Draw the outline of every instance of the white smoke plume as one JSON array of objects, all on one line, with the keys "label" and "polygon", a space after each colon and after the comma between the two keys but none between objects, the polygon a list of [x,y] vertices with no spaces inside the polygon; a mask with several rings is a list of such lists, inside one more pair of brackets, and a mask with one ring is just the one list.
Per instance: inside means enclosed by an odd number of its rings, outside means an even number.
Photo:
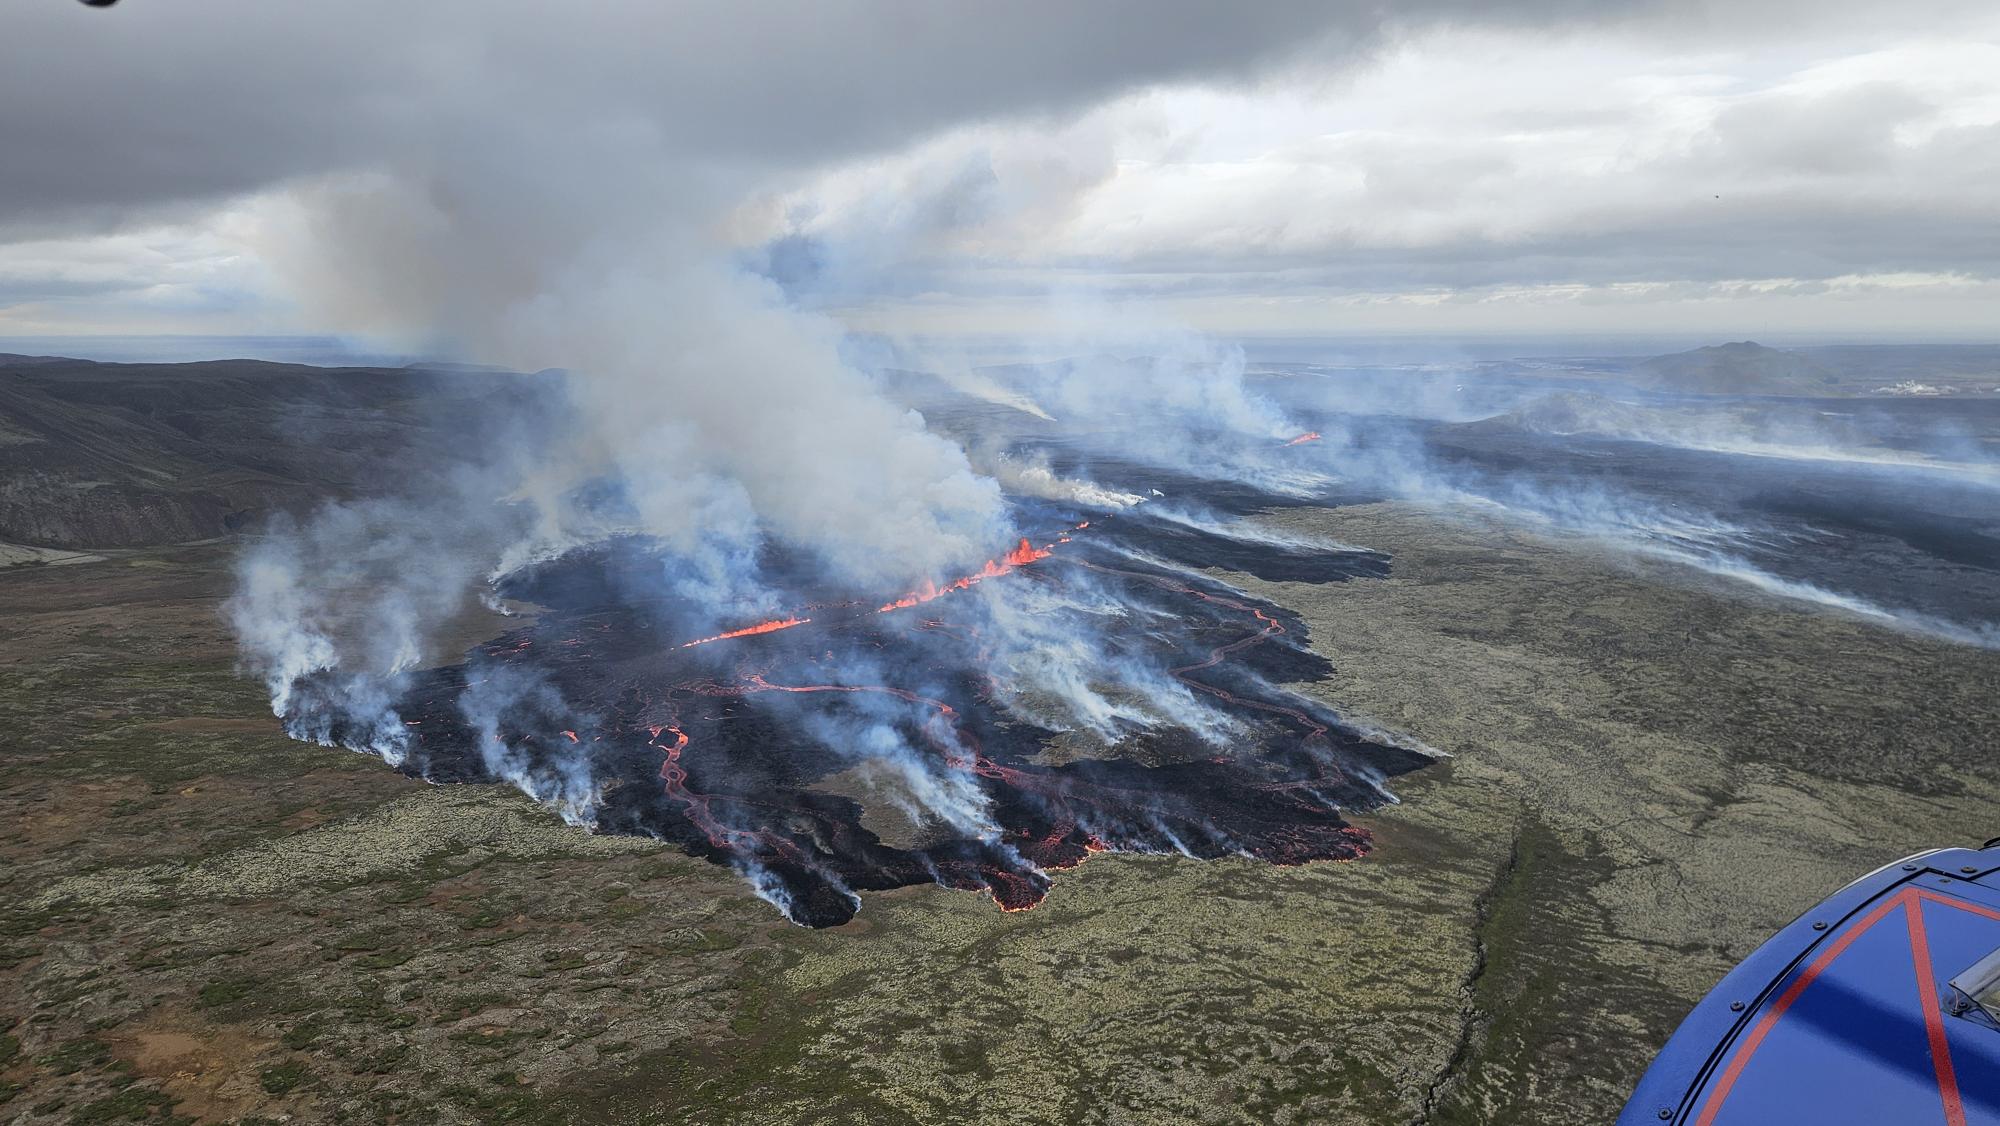
[{"label": "white smoke plume", "polygon": [[[324,327],[525,370],[567,369],[574,410],[530,464],[508,463],[485,483],[486,498],[413,484],[409,521],[433,525],[502,497],[517,498],[526,525],[471,546],[444,541],[405,545],[424,597],[382,583],[372,609],[301,593],[247,595],[239,617],[255,663],[276,681],[303,667],[380,674],[414,659],[435,622],[424,608],[479,596],[484,581],[613,533],[639,533],[661,541],[674,561],[662,584],[677,597],[729,611],[763,605],[753,559],[770,542],[815,555],[836,582],[892,591],[975,567],[1014,540],[997,482],[842,357],[843,326],[808,308],[745,255],[740,210],[818,168],[874,158],[975,121],[1013,121],[1029,136],[1064,135],[1068,168],[1000,192],[987,212],[1023,219],[1093,173],[1091,129],[1050,126],[1120,92],[1165,80],[1224,81],[1310,54],[1318,66],[1358,58],[1392,30],[1375,5],[1278,4],[1243,13],[1185,4],[1164,24],[1152,3],[983,9],[913,23],[892,6],[772,4],[747,10],[673,4],[546,12],[520,4],[390,5],[364,0],[362,12],[275,14],[266,6],[234,1],[172,16],[137,9],[90,53],[150,49],[155,41],[223,42],[251,59],[291,57],[302,40],[316,47],[299,65],[319,91],[308,104],[289,100],[292,72],[256,76],[252,118],[217,136],[209,191],[248,192],[258,255]],[[1022,389],[982,371],[958,380],[1042,417],[1117,415],[1136,402],[1144,418],[1199,418],[1228,432],[1282,438],[1286,424],[1242,387],[1242,356],[1167,325],[1135,324],[1078,294],[1062,296],[1078,350],[1158,358],[1047,369]],[[869,224],[884,243],[958,225],[949,206],[918,218],[893,203]],[[384,639],[397,659],[328,658],[309,639],[334,632]],[[227,67],[189,66],[190,83],[222,105],[246,104]],[[903,185],[896,197],[923,207],[977,185],[960,177]],[[342,531],[378,535],[337,512],[304,531],[309,557]],[[612,513],[577,506],[575,497],[608,479],[621,495]],[[1121,503],[1029,472],[1019,484]],[[179,128],[205,132],[211,115],[183,107]],[[90,129],[151,107],[133,97]],[[115,175],[80,182],[97,199]],[[1175,435],[1159,443],[1184,457],[1190,443]],[[1542,18],[1535,5],[1498,18]],[[1458,11],[1449,1],[1410,20]]]},{"label": "white smoke plume", "polygon": [[481,761],[490,776],[510,783],[532,798],[552,808],[573,825],[593,825],[600,795],[586,752],[578,748],[567,755],[532,758],[507,737],[509,723],[542,721],[590,727],[590,716],[578,715],[558,690],[546,682],[537,669],[499,666],[468,686],[459,699],[459,708],[477,737]]},{"label": "white smoke plume", "polygon": [[1124,492],[1081,479],[1061,477],[1052,469],[1045,454],[1035,453],[1024,455],[1002,453],[977,461],[981,469],[995,478],[1008,493],[1063,502],[1091,510],[1113,511],[1138,505],[1147,499],[1139,494]]},{"label": "white smoke plume", "polygon": [[[684,549],[728,523],[812,548],[842,577],[892,587],[984,558],[1009,537],[994,484],[973,472],[957,446],[926,431],[922,419],[875,394],[867,378],[840,359],[838,326],[788,307],[774,285],[734,269],[723,248],[699,233],[699,214],[656,209],[615,185],[628,170],[587,166],[575,183],[505,180],[506,171],[474,161],[435,171],[446,183],[415,196],[402,179],[352,181],[315,188],[308,235],[289,248],[303,289],[322,291],[325,305],[348,310],[356,327],[436,333],[468,353],[526,370],[559,365],[571,370],[579,422],[535,486],[558,494],[601,474],[615,474],[627,485],[637,529]],[[604,230],[540,232],[551,244],[525,255],[519,240],[548,213],[626,211]],[[412,270],[443,275],[424,285],[395,284]]]},{"label": "white smoke plume", "polygon": [[[1112,621],[1149,612],[1084,582],[1074,581],[1059,589],[1029,583],[987,584],[978,589],[991,630],[990,668],[997,702],[1024,721],[1056,731],[1086,733],[1108,747],[1135,733],[1172,724],[1219,746],[1242,728],[1160,667],[1107,652],[1101,642]],[[1172,626],[1172,622],[1140,624],[1154,628]]]},{"label": "white smoke plume", "polygon": [[[1320,423],[1329,431],[1311,452],[1345,485],[1597,541],[1616,550],[1681,566],[1761,594],[1952,643],[1985,648],[2000,646],[2000,622],[1958,619],[1779,574],[1752,559],[1758,552],[1785,554],[1803,533],[1720,515],[1702,506],[1665,502],[1601,480],[1551,473],[1505,472],[1442,459],[1414,433],[1372,418],[1336,413]],[[1991,486],[1993,460],[1950,444],[1951,434],[1930,435],[1934,445],[1958,454],[1957,461],[1883,450],[1870,439],[1878,427],[1852,418],[1829,421],[1808,416],[1797,408],[1718,401],[1708,406],[1648,409],[1594,395],[1569,394],[1538,399],[1494,419],[1525,430],[1560,435],[1594,435],[1760,460],[1810,461],[1926,488],[1940,481],[1979,491]],[[1466,417],[1462,400],[1431,417]],[[1364,407],[1380,407],[1381,395],[1358,396]],[[1170,509],[1152,510],[1157,518],[1174,518]]]},{"label": "white smoke plume", "polygon": [[[462,503],[449,506],[430,496],[414,504],[392,499],[326,505],[302,522],[281,518],[247,546],[238,562],[238,587],[225,607],[249,669],[266,680],[275,714],[299,722],[324,722],[330,712],[371,733],[356,743],[397,763],[408,739],[391,707],[395,677],[450,654],[435,650],[433,642],[444,625],[477,605],[476,590],[501,548],[519,534],[520,512],[456,492],[455,486],[477,482],[440,479],[441,495],[457,495]],[[342,707],[327,709],[299,709],[295,694],[310,678],[320,678],[313,691],[342,693]],[[320,742],[332,742],[330,731],[293,732]]]}]

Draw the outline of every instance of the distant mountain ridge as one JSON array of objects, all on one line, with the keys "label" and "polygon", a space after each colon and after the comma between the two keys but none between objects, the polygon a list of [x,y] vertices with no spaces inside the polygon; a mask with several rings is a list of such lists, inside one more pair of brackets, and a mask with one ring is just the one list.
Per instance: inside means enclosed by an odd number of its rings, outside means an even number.
[{"label": "distant mountain ridge", "polygon": [[480,441],[481,419],[495,417],[501,406],[527,403],[559,385],[551,379],[502,373],[420,369],[330,368],[247,360],[167,364],[114,364],[62,358],[0,355],[0,543],[60,549],[130,547],[213,538],[253,524],[272,511],[306,509],[329,497],[387,490],[409,475],[466,455]]},{"label": "distant mountain ridge", "polygon": [[1522,431],[1559,436],[1586,434],[1611,435],[1636,434],[1646,431],[1653,416],[1643,408],[1614,400],[1592,392],[1576,391],[1558,391],[1539,396],[1511,410],[1484,419],[1457,424],[1460,429],[1478,431]]},{"label": "distant mountain ridge", "polygon": [[1839,381],[1834,372],[1800,353],[1772,348],[1750,341],[1739,341],[1654,357],[1633,365],[1630,381],[1652,389],[1697,394],[1761,394],[1786,395],[1827,393]]}]

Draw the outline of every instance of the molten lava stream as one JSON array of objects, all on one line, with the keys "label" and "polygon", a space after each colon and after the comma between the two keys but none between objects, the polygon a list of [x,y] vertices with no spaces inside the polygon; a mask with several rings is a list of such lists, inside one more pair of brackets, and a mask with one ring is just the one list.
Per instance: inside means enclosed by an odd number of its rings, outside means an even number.
[{"label": "molten lava stream", "polygon": [[1319,432],[1310,431],[1284,442],[1285,446],[1289,447],[1319,440],[1323,437]]},{"label": "molten lava stream", "polygon": [[[689,737],[677,725],[665,724],[646,728],[653,736],[649,744],[665,754],[659,774],[668,795],[683,805],[690,821],[703,832],[713,847],[724,852],[755,857],[758,846],[795,861],[804,862],[809,860],[794,843],[783,837],[763,830],[749,831],[730,828],[721,824],[714,816],[708,796],[688,789],[685,784],[689,773],[679,760],[689,745]],[[676,737],[672,746],[663,746],[658,741],[661,734],[669,731]]]}]

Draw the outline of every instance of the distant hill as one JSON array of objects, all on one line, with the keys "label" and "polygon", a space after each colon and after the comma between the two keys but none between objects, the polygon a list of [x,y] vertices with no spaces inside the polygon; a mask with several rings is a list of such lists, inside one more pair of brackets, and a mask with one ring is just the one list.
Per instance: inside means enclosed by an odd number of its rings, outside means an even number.
[{"label": "distant hill", "polygon": [[1468,431],[1522,431],[1560,436],[1584,434],[1618,435],[1642,433],[1650,426],[1650,415],[1646,410],[1593,393],[1576,391],[1561,391],[1542,395],[1512,410],[1484,419],[1455,425],[1457,429]]},{"label": "distant hill", "polygon": [[0,356],[0,543],[64,549],[138,546],[212,538],[254,523],[273,510],[302,510],[325,498],[392,488],[397,481],[475,451],[484,425],[514,407],[525,406],[532,417],[537,395],[555,390],[556,381],[512,374],[365,368],[336,369],[242,360],[178,364],[112,364],[59,358]]},{"label": "distant hill", "polygon": [[1779,395],[1824,394],[1834,389],[1839,377],[1823,365],[1800,353],[1771,348],[1746,340],[1645,359],[1631,366],[1630,381],[1652,389],[1697,394],[1728,394]]}]

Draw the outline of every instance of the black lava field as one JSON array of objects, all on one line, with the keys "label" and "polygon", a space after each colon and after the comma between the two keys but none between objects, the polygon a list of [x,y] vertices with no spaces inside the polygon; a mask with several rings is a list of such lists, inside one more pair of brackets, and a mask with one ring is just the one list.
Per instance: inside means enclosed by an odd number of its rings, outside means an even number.
[{"label": "black lava field", "polygon": [[[645,589],[658,560],[645,541],[611,541],[508,576],[500,593],[545,608],[531,623],[472,650],[460,664],[413,674],[392,707],[408,738],[398,768],[439,783],[511,780],[542,797],[563,778],[589,778],[588,823],[599,832],[651,836],[740,871],[797,924],[841,925],[859,910],[858,892],[929,883],[987,893],[1005,910],[1031,909],[1050,890],[1050,872],[1074,866],[1096,851],[1239,855],[1285,865],[1362,856],[1370,839],[1341,815],[1387,801],[1380,780],[1425,765],[1425,756],[1368,738],[1321,705],[1284,686],[1324,678],[1332,668],[1304,645],[1306,629],[1294,614],[1200,575],[1204,565],[1317,582],[1383,577],[1390,561],[1376,553],[1236,540],[1145,515],[1143,507],[1114,517],[1033,509],[1019,518],[1040,533],[965,579],[897,597],[810,601],[811,576],[765,561],[801,597],[796,611],[701,637]],[[1004,706],[990,646],[992,584],[1036,584],[1058,604],[1072,592],[1121,610],[1092,618],[1093,645],[1126,668],[1156,670],[1160,684],[1225,724],[1225,738],[1178,723],[1153,723],[1064,762],[1043,753],[1057,733]],[[864,825],[865,806],[827,782],[886,748],[912,773],[972,800],[976,827],[919,809],[922,842],[893,847]],[[292,725],[317,728],[332,742],[366,745],[333,696],[302,684]]]}]

